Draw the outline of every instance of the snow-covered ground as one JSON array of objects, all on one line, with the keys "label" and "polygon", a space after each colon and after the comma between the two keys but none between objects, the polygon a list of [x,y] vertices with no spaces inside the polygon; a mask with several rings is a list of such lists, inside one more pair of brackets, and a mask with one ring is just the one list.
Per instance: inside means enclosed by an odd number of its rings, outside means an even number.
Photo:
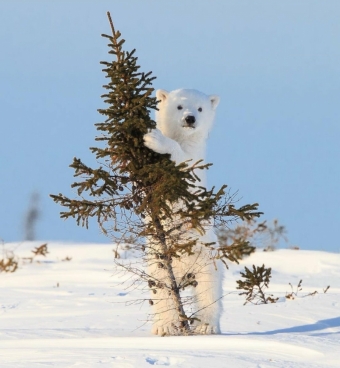
[{"label": "snow-covered ground", "polygon": [[[149,309],[147,304],[126,306],[124,302],[143,297],[138,290],[126,290],[121,284],[122,279],[113,273],[114,246],[109,244],[82,244],[48,243],[49,254],[45,257],[36,257],[42,261],[23,265],[14,273],[0,273],[0,367],[28,368],[33,367],[139,367],[164,366],[192,368],[201,367],[262,367],[340,367],[340,254],[312,251],[290,250],[278,250],[274,252],[258,252],[226,271],[224,283],[224,312],[221,320],[222,334],[217,336],[159,337],[150,335],[150,323],[145,323]],[[273,269],[270,292],[280,298],[279,303],[268,305],[243,305],[244,299],[236,290],[236,281],[243,266],[260,265],[264,264]],[[15,253],[21,257],[29,256],[32,249],[42,243],[5,244],[5,249],[15,249]],[[289,281],[295,288],[301,278],[303,289],[294,300],[284,299],[286,292],[290,292]],[[316,290],[317,295],[302,297]],[[322,292],[329,284],[330,288],[326,294]]]}]

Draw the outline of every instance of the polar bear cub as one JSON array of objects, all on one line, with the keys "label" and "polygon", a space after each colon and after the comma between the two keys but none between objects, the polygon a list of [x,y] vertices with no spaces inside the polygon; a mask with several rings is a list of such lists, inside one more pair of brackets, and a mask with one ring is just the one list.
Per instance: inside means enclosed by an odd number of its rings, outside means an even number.
[{"label": "polar bear cub", "polygon": [[[219,102],[219,97],[215,95],[208,95],[192,89],[180,89],[169,92],[160,89],[156,93],[159,110],[156,114],[156,124],[157,128],[152,130],[144,136],[145,146],[160,154],[170,154],[172,159],[177,164],[189,160],[193,164],[201,159],[205,160],[206,144],[209,132],[212,127],[215,115],[215,110]],[[199,270],[196,275],[197,286],[193,290],[197,304],[195,309],[199,312],[194,316],[201,320],[195,326],[195,332],[202,334],[220,333],[219,321],[221,310],[220,299],[222,295],[221,278],[220,273],[209,259],[208,251],[203,245],[196,248],[196,254],[185,256],[185,261],[181,256],[181,261],[174,267],[175,273],[177,269],[178,277],[186,273],[185,267]],[[171,307],[171,300],[164,295],[164,300],[154,304],[154,321],[152,331],[156,335],[173,334]],[[212,229],[208,229],[204,235],[199,237],[201,242],[216,242],[216,235]],[[207,186],[206,171],[197,169],[196,174],[201,180],[198,185]],[[158,272],[150,267],[150,273]]]},{"label": "polar bear cub", "polygon": [[[219,98],[216,94],[208,96],[196,90],[190,89],[179,89],[169,92],[162,90],[157,90],[156,94],[159,111],[156,112],[156,118],[157,128],[144,136],[145,145],[156,152],[163,154],[167,153],[171,155],[171,159],[178,164],[190,159],[192,163],[205,158],[206,142],[214,120],[215,114],[215,110],[219,102]],[[206,185],[205,170],[199,170],[200,177],[202,186]]]}]

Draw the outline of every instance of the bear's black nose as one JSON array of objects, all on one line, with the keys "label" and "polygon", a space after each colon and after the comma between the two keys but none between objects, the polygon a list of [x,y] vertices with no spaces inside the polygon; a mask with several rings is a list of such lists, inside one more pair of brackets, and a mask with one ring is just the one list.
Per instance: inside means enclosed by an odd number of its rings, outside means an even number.
[{"label": "bear's black nose", "polygon": [[196,120],[194,116],[190,116],[190,115],[186,117],[185,120],[189,127],[190,126],[194,124]]}]

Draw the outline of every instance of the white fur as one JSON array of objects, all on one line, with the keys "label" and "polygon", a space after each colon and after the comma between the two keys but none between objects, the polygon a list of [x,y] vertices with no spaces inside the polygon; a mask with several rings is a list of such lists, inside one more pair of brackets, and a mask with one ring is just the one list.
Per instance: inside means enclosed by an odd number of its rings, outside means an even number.
[{"label": "white fur", "polygon": [[[161,154],[170,154],[172,159],[177,164],[189,160],[193,164],[199,160],[205,160],[206,142],[214,120],[215,110],[219,102],[219,97],[215,95],[208,96],[198,91],[189,89],[181,89],[169,92],[159,89],[156,94],[159,110],[156,115],[157,129],[154,129],[144,136],[145,146]],[[197,314],[194,316],[202,320],[194,325],[197,333],[205,334],[220,333],[219,321],[221,310],[220,300],[222,293],[220,267],[216,270],[216,265],[210,259],[206,246],[200,245],[195,248],[195,254],[183,256],[178,260],[172,261],[175,275],[179,282],[181,277],[189,272],[194,273],[198,284],[193,290],[195,297]],[[158,290],[156,299],[160,300],[154,304],[155,317],[152,332],[159,335],[175,333],[171,323],[174,319],[175,312],[172,301],[165,290]],[[194,229],[188,229],[185,235],[199,237],[200,243],[217,242],[216,236],[211,226],[202,237]],[[157,266],[159,262],[149,260],[149,272],[156,278],[161,278],[162,271]],[[207,186],[206,175],[206,170],[197,170],[196,174],[201,180],[198,185]],[[196,122],[189,126],[186,119],[189,115]]]}]

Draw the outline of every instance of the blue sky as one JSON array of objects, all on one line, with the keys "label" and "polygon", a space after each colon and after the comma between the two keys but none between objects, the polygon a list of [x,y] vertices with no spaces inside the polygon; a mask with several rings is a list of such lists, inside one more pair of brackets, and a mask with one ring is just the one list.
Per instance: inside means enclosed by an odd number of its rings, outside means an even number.
[{"label": "blue sky", "polygon": [[21,240],[23,236],[23,220],[32,191],[40,192],[42,213],[37,228],[38,239],[50,240],[108,242],[93,222],[89,230],[78,228],[73,220],[59,220],[60,207],[49,198],[50,193],[61,193],[72,196],[73,171],[68,167],[75,155],[90,164],[96,165],[88,147],[94,145],[95,123],[102,120],[96,109],[104,107],[100,98],[104,78],[99,61],[108,59],[106,41],[99,34],[110,32],[105,11],[110,11],[116,27],[126,40],[126,49],[136,48],[142,71],[152,70],[157,77],[153,87],[162,89],[194,88],[209,94],[220,94],[221,101],[217,111],[216,123],[209,141],[208,161],[214,164],[208,174],[210,185],[228,184],[232,191],[238,190],[241,204],[259,202],[264,219],[278,218],[288,231],[289,244],[297,245],[304,249],[316,249],[340,252],[338,235],[340,198],[340,143],[339,105],[340,87],[340,4],[339,0],[233,1],[224,0],[206,1],[84,1],[19,1],[11,0],[0,4],[0,101],[1,111],[0,138],[0,237],[7,242]]}]

